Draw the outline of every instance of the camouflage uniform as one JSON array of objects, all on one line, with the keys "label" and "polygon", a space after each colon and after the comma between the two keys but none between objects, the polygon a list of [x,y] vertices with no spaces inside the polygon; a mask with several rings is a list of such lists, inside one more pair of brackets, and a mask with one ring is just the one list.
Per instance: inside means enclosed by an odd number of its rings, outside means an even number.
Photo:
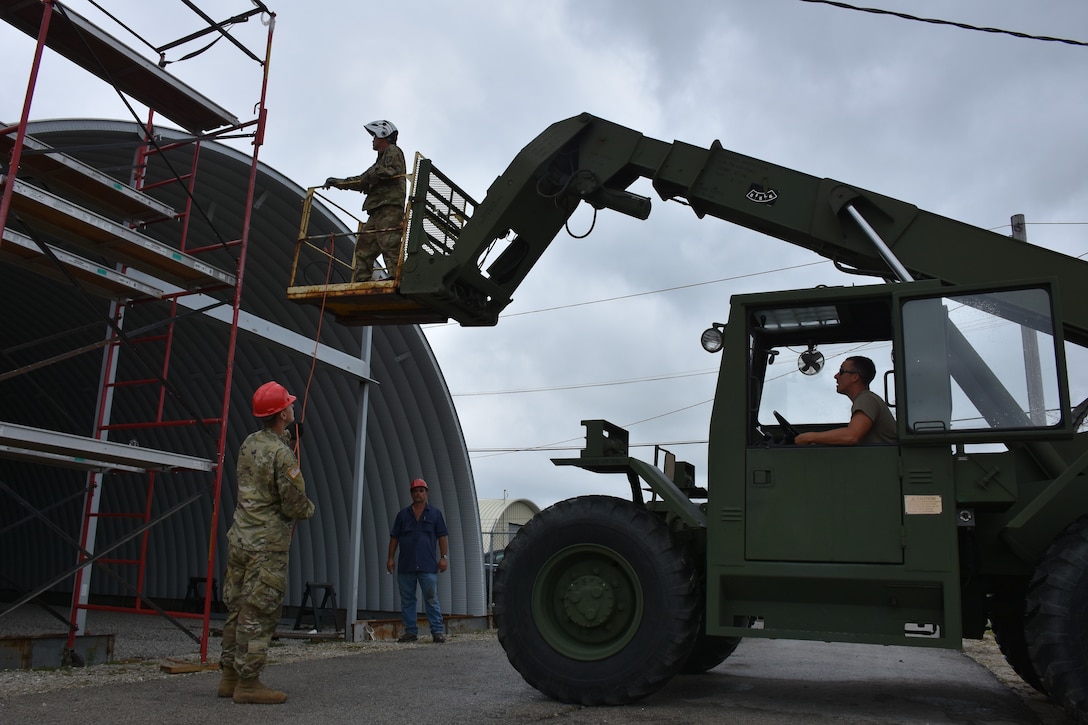
[{"label": "camouflage uniform", "polygon": [[367,194],[362,207],[368,214],[355,248],[353,282],[370,280],[375,260],[382,253],[390,278],[394,275],[399,259],[402,236],[406,195],[406,167],[403,153],[399,147],[392,143],[379,153],[376,162],[359,176],[342,179],[330,179],[336,188],[360,191]]},{"label": "camouflage uniform", "polygon": [[288,444],[290,435],[279,436],[273,429],[266,428],[250,435],[241,446],[237,463],[238,499],[232,525],[228,532],[227,565],[223,595],[229,612],[223,630],[221,665],[224,670],[233,668],[243,680],[257,677],[265,665],[269,645],[279,619],[287,587],[288,554],[295,520],[311,518],[315,505],[308,499],[296,457]]}]

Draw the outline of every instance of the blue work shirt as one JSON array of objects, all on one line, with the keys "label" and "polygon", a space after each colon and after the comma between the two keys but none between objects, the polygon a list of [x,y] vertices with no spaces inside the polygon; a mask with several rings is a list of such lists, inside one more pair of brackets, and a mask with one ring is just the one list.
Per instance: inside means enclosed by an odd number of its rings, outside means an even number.
[{"label": "blue work shirt", "polygon": [[420,572],[438,573],[437,543],[439,538],[449,536],[441,511],[427,503],[417,521],[410,505],[397,513],[390,535],[392,539],[396,539],[399,547],[398,571],[402,573]]}]

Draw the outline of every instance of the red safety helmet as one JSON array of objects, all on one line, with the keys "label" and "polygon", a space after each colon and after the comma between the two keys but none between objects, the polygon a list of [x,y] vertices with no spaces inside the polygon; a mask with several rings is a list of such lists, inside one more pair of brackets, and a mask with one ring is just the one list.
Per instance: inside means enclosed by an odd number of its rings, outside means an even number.
[{"label": "red safety helmet", "polygon": [[429,490],[427,483],[422,478],[418,478],[410,481],[410,490],[420,487],[424,488]]},{"label": "red safety helmet", "polygon": [[290,394],[285,387],[275,381],[262,384],[255,392],[252,399],[253,413],[256,418],[263,418],[274,415],[284,410],[295,401],[296,397]]}]

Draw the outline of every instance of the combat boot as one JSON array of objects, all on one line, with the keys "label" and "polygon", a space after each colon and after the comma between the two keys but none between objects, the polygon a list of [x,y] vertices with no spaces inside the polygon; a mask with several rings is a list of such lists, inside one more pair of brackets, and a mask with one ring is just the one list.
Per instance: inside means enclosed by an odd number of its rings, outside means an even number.
[{"label": "combat boot", "polygon": [[237,684],[239,680],[238,673],[233,667],[221,665],[221,679],[218,686],[217,696],[223,698],[228,698],[233,696]]},{"label": "combat boot", "polygon": [[283,704],[287,699],[286,693],[266,687],[256,676],[252,678],[239,678],[235,687],[233,695],[233,702],[239,704]]}]

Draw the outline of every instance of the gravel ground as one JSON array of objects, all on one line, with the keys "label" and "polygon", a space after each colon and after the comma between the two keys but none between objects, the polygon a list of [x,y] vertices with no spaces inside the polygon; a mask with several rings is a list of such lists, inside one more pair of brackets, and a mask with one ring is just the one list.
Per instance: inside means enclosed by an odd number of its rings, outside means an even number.
[{"label": "gravel ground", "polygon": [[[87,614],[87,635],[115,635],[112,663],[85,667],[30,670],[0,670],[0,697],[113,683],[127,683],[174,677],[160,669],[161,665],[184,663],[200,664],[199,644],[161,616],[92,611]],[[269,663],[285,663],[312,659],[338,657],[405,647],[429,646],[429,639],[406,645],[388,641],[346,642],[342,640],[313,641],[306,639],[282,638],[273,640]],[[25,606],[0,618],[0,636],[61,635],[65,630],[61,623],[37,607]],[[221,621],[212,620],[208,646],[208,662],[215,666],[219,658]],[[456,639],[494,638],[495,632],[457,633]],[[199,637],[201,622],[182,619],[183,624]],[[291,623],[285,623],[284,629],[289,630]]]},{"label": "gravel ground", "polygon": [[[199,645],[167,620],[158,616],[92,611],[87,614],[87,632],[92,635],[113,634],[115,638],[113,663],[80,668],[60,668],[48,670],[0,670],[0,697],[101,685],[140,682],[177,676],[161,671],[161,665],[183,663],[200,664]],[[284,663],[361,654],[401,648],[431,646],[426,638],[415,644],[399,644],[389,641],[346,642],[342,640],[315,641],[285,637],[273,641],[269,663]],[[1023,682],[1008,665],[988,633],[984,640],[964,640],[964,653],[989,670],[1004,684],[1012,690],[1045,722],[1067,722],[1050,700]],[[0,618],[0,636],[22,636],[64,633],[63,624],[37,607],[25,606]],[[221,621],[212,619],[207,662],[218,663]],[[451,640],[494,639],[495,631],[457,633]],[[200,621],[183,620],[183,624],[199,637]],[[292,623],[284,621],[283,630],[288,632]]]}]

